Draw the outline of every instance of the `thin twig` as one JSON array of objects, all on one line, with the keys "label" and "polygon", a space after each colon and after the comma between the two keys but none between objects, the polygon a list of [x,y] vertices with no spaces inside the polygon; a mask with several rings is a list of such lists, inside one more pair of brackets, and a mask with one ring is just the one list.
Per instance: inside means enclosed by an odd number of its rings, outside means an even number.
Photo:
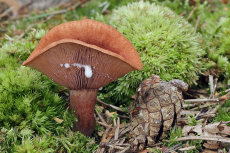
[{"label": "thin twig", "polygon": [[111,152],[116,146],[119,142],[118,140],[112,147],[112,148],[109,149],[109,153],[111,153]]},{"label": "thin twig", "polygon": [[195,25],[195,30],[198,28],[201,17],[201,13],[198,17],[197,21]]},{"label": "thin twig", "polygon": [[130,122],[129,124],[125,125],[126,126],[122,128],[119,132],[119,134],[128,127],[130,126]]},{"label": "thin twig", "polygon": [[102,104],[112,108],[116,110],[122,112],[126,112],[124,111],[120,108],[116,106],[109,104],[106,103],[97,98],[97,100],[96,101]]},{"label": "thin twig", "polygon": [[211,93],[209,99],[213,99],[214,97],[214,89],[213,80],[213,76],[211,75],[209,75],[209,78],[210,90]]},{"label": "thin twig", "polygon": [[95,108],[95,111],[102,122],[108,126],[108,124],[106,122],[97,110]]},{"label": "thin twig", "polygon": [[125,141],[126,138],[124,137],[119,143],[118,145],[122,145]]},{"label": "thin twig", "polygon": [[118,115],[118,117],[129,119],[130,119],[128,116],[124,115]]},{"label": "thin twig", "polygon": [[179,15],[179,16],[183,16],[187,14],[187,11],[184,11],[184,12]]},{"label": "thin twig", "polygon": [[200,104],[196,103],[193,103],[195,104],[183,104],[183,109],[191,108],[196,106]]},{"label": "thin twig", "polygon": [[119,131],[120,123],[120,118],[118,116],[117,123],[117,127],[115,131],[115,134],[114,139],[117,140],[118,138]]},{"label": "thin twig", "polygon": [[202,135],[204,136],[192,136],[177,138],[176,141],[192,140],[204,140],[217,141],[230,143],[230,138],[223,137],[214,135],[210,136],[206,136]]},{"label": "thin twig", "polygon": [[118,137],[120,137],[126,133],[130,131],[130,128],[127,128],[121,132]]},{"label": "thin twig", "polygon": [[124,153],[131,148],[130,147],[129,145],[128,147],[127,147],[123,150],[119,153]]},{"label": "thin twig", "polygon": [[195,146],[192,146],[188,147],[178,149],[181,151],[186,151],[196,149],[196,147]]},{"label": "thin twig", "polygon": [[96,121],[97,123],[106,127],[110,126],[109,125],[102,122]]},{"label": "thin twig", "polygon": [[196,5],[190,13],[186,20],[187,22],[189,19],[193,14],[197,7]]},{"label": "thin twig", "polygon": [[217,102],[221,101],[217,98],[213,99],[204,98],[206,99],[187,99],[183,101],[188,102],[197,103],[204,102]]}]

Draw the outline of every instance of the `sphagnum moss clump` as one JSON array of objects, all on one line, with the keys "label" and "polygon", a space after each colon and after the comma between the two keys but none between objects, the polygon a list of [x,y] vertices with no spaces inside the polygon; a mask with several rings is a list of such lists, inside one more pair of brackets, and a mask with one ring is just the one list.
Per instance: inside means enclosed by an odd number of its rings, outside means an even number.
[{"label": "sphagnum moss clump", "polygon": [[105,89],[109,93],[100,97],[102,98],[114,96],[115,101],[124,101],[126,97],[130,97],[135,94],[135,88],[139,85],[140,81],[144,80],[154,74],[159,75],[162,80],[168,81],[174,79],[180,79],[191,85],[196,83],[198,76],[202,69],[202,65],[200,59],[204,53],[200,46],[200,42],[201,37],[189,23],[168,8],[147,2],[139,1],[141,2],[135,2],[126,6],[123,6],[112,12],[107,21],[99,16],[97,19],[108,23],[114,27],[120,32],[124,34],[124,36],[130,40],[138,52],[143,63],[143,70],[131,72],[120,78],[116,81],[116,85],[108,85]]}]

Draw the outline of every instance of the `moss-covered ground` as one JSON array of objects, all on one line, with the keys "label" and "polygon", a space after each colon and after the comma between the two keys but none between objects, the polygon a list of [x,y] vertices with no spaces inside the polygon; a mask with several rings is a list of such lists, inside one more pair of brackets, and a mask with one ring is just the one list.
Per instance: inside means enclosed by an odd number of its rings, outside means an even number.
[{"label": "moss-covered ground", "polygon": [[[62,23],[75,20],[79,20],[87,18],[100,20],[115,25],[114,21],[110,21],[110,16],[113,12],[113,9],[117,9],[131,2],[136,2],[137,0],[92,0],[73,9],[67,9],[67,12],[54,15],[51,13],[63,9],[59,7],[51,8],[42,12],[31,12],[29,16],[21,19],[11,20],[8,18],[1,18],[0,49],[0,148],[0,152],[7,152],[11,153],[16,152],[20,153],[35,152],[83,152],[92,152],[97,148],[99,143],[97,131],[102,130],[97,124],[93,138],[86,137],[77,132],[73,132],[73,126],[72,121],[74,118],[71,114],[68,104],[68,90],[63,87],[58,85],[41,73],[31,68],[22,66],[21,63],[26,60],[44,34],[53,27]],[[230,3],[224,4],[218,1],[213,1],[211,4],[207,2],[200,3],[198,0],[196,3],[196,9],[190,4],[188,0],[183,1],[179,0],[169,1],[170,0],[163,1],[149,0],[149,2],[168,7],[179,15],[186,11],[187,13],[183,16],[183,20],[188,20],[192,27],[198,25],[195,31],[200,34],[201,39],[197,40],[200,44],[199,49],[205,51],[199,61],[203,66],[199,65],[199,69],[194,77],[197,78],[203,74],[210,74],[220,78],[219,82],[225,85],[230,85],[230,66],[229,62],[230,58]],[[131,101],[131,95],[135,93],[135,87],[140,82],[135,82],[135,86],[128,88],[127,84],[119,84],[119,88],[122,88],[122,91],[126,90],[128,94],[124,94],[118,99],[112,90],[116,89],[117,84],[110,84],[103,90],[99,93],[98,97],[103,100],[114,105],[127,108]],[[217,115],[213,121],[229,121],[230,115],[229,107],[230,103],[228,100],[219,110]],[[181,136],[181,129],[173,128],[169,135],[169,139],[172,143],[165,143],[165,146],[170,147],[176,144],[175,137]],[[103,11],[104,6],[109,3],[108,11]],[[182,77],[177,73],[174,78],[178,78]],[[188,18],[189,14],[194,9],[192,16]],[[200,141],[192,142],[194,144],[200,144]],[[128,34],[130,42],[134,41]],[[195,80],[190,83],[195,85]],[[198,87],[201,82],[197,81]],[[146,74],[146,78],[150,77]],[[124,78],[120,79],[124,82]],[[206,82],[201,84],[207,84]]]}]

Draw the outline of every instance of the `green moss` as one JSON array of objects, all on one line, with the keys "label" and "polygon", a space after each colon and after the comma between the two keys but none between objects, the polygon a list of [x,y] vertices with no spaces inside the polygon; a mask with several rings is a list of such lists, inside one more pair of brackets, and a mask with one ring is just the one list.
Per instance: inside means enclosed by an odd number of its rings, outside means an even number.
[{"label": "green moss", "polygon": [[[16,41],[17,37],[11,38],[7,35],[6,41],[0,50],[0,126],[1,131],[0,136],[1,140],[0,145],[0,152],[21,152],[19,153],[28,152],[91,152],[96,149],[97,145],[95,143],[87,144],[88,142],[92,142],[93,139],[88,138],[77,132],[76,133],[72,132],[74,116],[66,108],[67,102],[64,98],[60,96],[60,92],[66,89],[60,86],[52,81],[40,72],[28,67],[21,66],[21,62],[28,58],[30,54],[36,46],[41,37],[45,34],[45,30],[34,30],[28,34],[26,38]],[[59,123],[54,120],[55,118],[59,118],[63,120],[63,122]]]},{"label": "green moss", "polygon": [[95,19],[108,23],[114,27],[128,39],[129,39],[136,49],[140,56],[143,63],[143,70],[139,71],[134,71],[120,78],[113,83],[105,87],[107,94],[100,97],[100,98],[113,97],[116,102],[121,101],[126,101],[126,98],[132,97],[135,93],[135,88],[139,85],[140,81],[144,80],[154,74],[159,75],[163,80],[168,81],[176,78],[183,80],[189,84],[194,84],[198,78],[198,74],[202,71],[202,64],[200,60],[204,53],[204,52],[201,48],[200,42],[201,36],[197,34],[193,27],[181,17],[176,14],[168,8],[147,2],[140,1],[120,7],[116,10],[113,10],[112,14],[105,19],[99,16]]},{"label": "green moss", "polygon": [[[189,21],[194,27],[200,14],[201,16],[198,27],[197,26],[197,31],[201,33],[203,38],[202,42],[202,48],[206,51],[206,55],[204,57],[203,63],[206,70],[214,69],[216,76],[224,75],[226,83],[230,84],[229,78],[230,70],[230,62],[229,64],[230,56],[230,50],[229,52],[230,44],[230,38],[229,33],[230,29],[229,25],[230,19],[230,4],[223,4],[218,1],[212,1],[212,4],[208,4],[205,0],[204,4],[199,2],[201,1],[197,1],[196,4],[197,8],[196,9],[188,21]],[[185,11],[188,13],[183,17],[187,18],[189,14],[194,8],[194,6],[190,6],[188,0],[182,2],[179,0],[172,1],[168,0],[165,1],[151,0],[151,2],[155,2],[160,5],[166,6],[174,10],[178,15]]]}]

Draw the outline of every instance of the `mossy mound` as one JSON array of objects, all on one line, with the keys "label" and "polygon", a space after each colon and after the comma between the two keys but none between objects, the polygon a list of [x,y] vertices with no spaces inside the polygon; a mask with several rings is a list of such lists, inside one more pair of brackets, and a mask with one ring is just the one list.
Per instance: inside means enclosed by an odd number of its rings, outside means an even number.
[{"label": "mossy mound", "polygon": [[94,139],[89,138],[84,136],[78,132],[72,132],[74,117],[67,108],[67,100],[59,93],[63,93],[66,89],[53,82],[46,76],[32,68],[21,66],[21,62],[26,59],[36,46],[41,37],[45,34],[45,30],[34,30],[33,32],[29,33],[27,37],[16,41],[17,37],[11,38],[7,36],[4,44],[0,50],[0,153],[10,152],[11,153],[16,152],[20,153],[33,152],[41,153],[46,152],[93,152],[97,146],[95,143]]},{"label": "mossy mound", "polygon": [[179,16],[168,8],[147,2],[139,1],[141,2],[135,2],[121,7],[116,10],[113,10],[112,14],[108,17],[108,21],[100,16],[97,17],[97,19],[108,23],[124,34],[125,37],[129,39],[139,53],[144,66],[143,70],[132,72],[120,78],[115,82],[105,87],[107,93],[100,98],[113,97],[115,101],[124,101],[125,97],[130,97],[135,94],[135,88],[139,85],[140,81],[144,80],[154,74],[159,75],[163,80],[168,81],[174,79],[180,79],[191,85],[196,83],[198,76],[202,69],[202,64],[200,59],[204,53],[200,44],[201,37],[189,23],[185,21],[185,19]]},{"label": "mossy mound", "polygon": [[216,72],[216,75],[222,74],[226,74],[225,78],[227,79],[225,80],[229,80],[230,66],[229,59],[230,61],[230,16],[229,18],[230,13],[228,10],[228,15],[220,15],[223,13],[217,12],[214,14],[215,18],[212,18],[208,20],[206,25],[205,26],[201,31],[206,42],[206,50],[208,59],[214,62],[214,64],[209,68],[214,68]]}]

